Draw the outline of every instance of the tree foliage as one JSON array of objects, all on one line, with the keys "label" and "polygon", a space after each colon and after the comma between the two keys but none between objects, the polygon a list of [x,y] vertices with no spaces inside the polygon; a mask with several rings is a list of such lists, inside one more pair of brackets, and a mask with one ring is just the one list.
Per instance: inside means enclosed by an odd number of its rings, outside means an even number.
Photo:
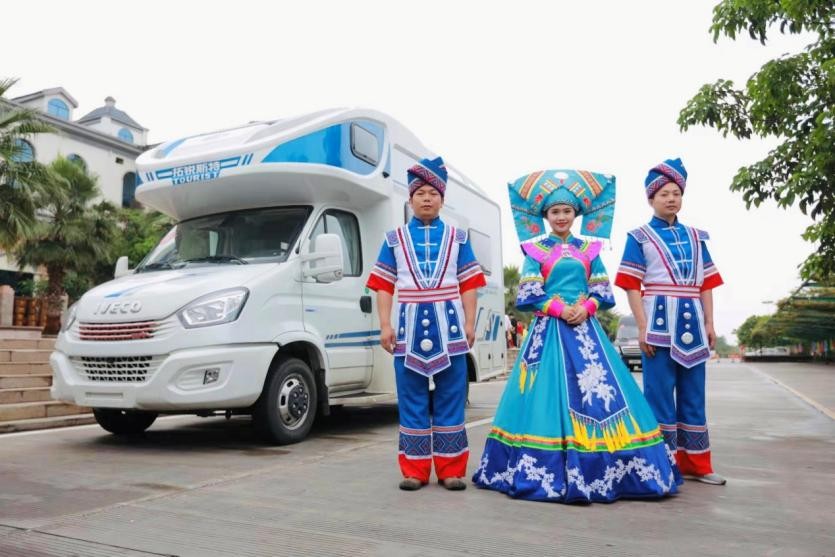
[{"label": "tree foliage", "polygon": [[764,44],[772,30],[787,34],[810,33],[818,38],[799,53],[783,55],[766,63],[747,82],[744,88],[737,88],[731,80],[723,79],[703,86],[680,113],[678,123],[683,131],[696,124],[713,127],[726,137],[730,134],[737,138],[776,136],[781,141],[763,160],[739,169],[731,184],[731,190],[741,193],[748,209],[770,199],[783,208],[797,207],[814,221],[803,233],[803,239],[818,245],[817,252],[811,254],[802,265],[801,274],[805,279],[830,280],[835,274],[835,114],[835,3],[810,0],[724,0],[714,8],[711,30],[715,42],[723,35],[735,40],[742,31]]},{"label": "tree foliage", "polygon": [[44,167],[36,161],[25,160],[24,155],[26,147],[24,141],[36,134],[50,132],[54,130],[41,120],[35,111],[17,108],[3,100],[4,93],[16,83],[16,79],[0,79],[0,247],[8,249],[15,245],[20,238],[32,231],[36,221],[36,198],[42,188],[48,181]]},{"label": "tree foliage", "polygon": [[61,297],[65,294],[64,281],[68,274],[73,272],[78,275],[88,274],[98,262],[110,258],[117,231],[116,220],[116,207],[106,201],[96,201],[100,196],[96,177],[88,173],[84,167],[63,157],[59,157],[48,166],[49,176],[49,193],[36,195],[36,205],[38,209],[38,219],[30,233],[20,240],[12,252],[19,265],[45,266],[48,274],[47,300],[48,332],[56,332],[52,329],[61,313]]}]

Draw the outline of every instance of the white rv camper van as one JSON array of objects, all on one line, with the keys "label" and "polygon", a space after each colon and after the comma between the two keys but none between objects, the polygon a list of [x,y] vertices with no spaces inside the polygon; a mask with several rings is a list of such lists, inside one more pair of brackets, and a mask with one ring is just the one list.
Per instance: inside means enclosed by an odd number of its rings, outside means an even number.
[{"label": "white rv camper van", "polygon": [[[328,413],[329,406],[395,400],[392,357],[381,349],[374,294],[364,287],[386,231],[402,225],[410,218],[405,170],[421,158],[435,156],[414,135],[392,118],[372,110],[336,109],[290,119],[256,123],[168,142],[146,152],[136,161],[140,180],[136,196],[143,204],[175,218],[178,223],[136,268],[128,271],[126,257],[117,262],[116,279],[90,290],[68,311],[51,360],[54,373],[52,397],[93,408],[98,423],[111,433],[130,434],[144,431],[160,413],[249,413],[257,429],[278,444],[304,439],[318,413]],[[477,186],[449,165],[449,184],[442,216],[448,223],[467,230],[475,253],[487,276],[488,286],[478,293],[477,341],[469,356],[470,381],[479,381],[504,371],[506,353],[503,326],[503,279],[499,207]]]}]

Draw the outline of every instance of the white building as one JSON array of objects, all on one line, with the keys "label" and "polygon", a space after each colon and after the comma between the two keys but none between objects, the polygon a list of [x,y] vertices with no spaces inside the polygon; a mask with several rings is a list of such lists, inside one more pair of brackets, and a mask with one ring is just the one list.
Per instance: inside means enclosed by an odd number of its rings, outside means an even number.
[{"label": "white building", "polygon": [[[21,96],[10,100],[0,100],[9,109],[29,108],[39,111],[43,120],[55,129],[55,133],[37,134],[25,140],[25,157],[47,164],[62,155],[83,164],[90,172],[98,177],[98,183],[104,198],[119,206],[135,206],[134,194],[136,187],[135,159],[146,149],[148,131],[125,112],[116,108],[116,100],[108,96],[104,105],[75,120],[74,110],[78,108],[78,102],[61,86]],[[0,284],[15,284],[17,267],[0,252]]]}]

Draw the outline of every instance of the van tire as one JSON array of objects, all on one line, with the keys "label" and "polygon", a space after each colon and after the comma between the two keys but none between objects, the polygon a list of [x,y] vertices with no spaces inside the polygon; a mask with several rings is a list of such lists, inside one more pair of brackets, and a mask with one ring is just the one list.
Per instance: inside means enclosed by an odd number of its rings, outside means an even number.
[{"label": "van tire", "polygon": [[317,394],[315,378],[308,364],[297,358],[278,359],[272,366],[263,390],[253,410],[253,424],[258,434],[268,442],[282,445],[295,443],[303,440],[308,434],[315,420],[317,412]]},{"label": "van tire", "polygon": [[106,408],[93,408],[94,416],[97,422],[102,428],[111,433],[118,435],[138,435],[142,433],[152,425],[159,414],[152,412],[114,409]]}]

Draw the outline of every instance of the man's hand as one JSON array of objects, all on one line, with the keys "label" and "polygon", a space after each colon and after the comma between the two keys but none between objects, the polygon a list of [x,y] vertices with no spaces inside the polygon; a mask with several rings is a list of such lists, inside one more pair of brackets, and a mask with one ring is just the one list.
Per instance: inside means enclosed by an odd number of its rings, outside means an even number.
[{"label": "man's hand", "polygon": [[474,345],[475,339],[475,329],[474,324],[470,323],[465,323],[464,329],[467,342],[470,349]]},{"label": "man's hand", "polygon": [[712,323],[705,323],[705,327],[708,339],[709,348],[712,350],[715,348],[716,339],[716,335],[715,330]]},{"label": "man's hand", "polygon": [[380,342],[383,349],[389,353],[393,354],[395,346],[395,334],[393,328],[389,325],[382,325],[381,327]]},{"label": "man's hand", "polygon": [[655,354],[655,347],[649,344],[645,341],[646,337],[646,328],[642,329],[639,329],[639,344],[641,351],[649,357],[653,357]]}]

